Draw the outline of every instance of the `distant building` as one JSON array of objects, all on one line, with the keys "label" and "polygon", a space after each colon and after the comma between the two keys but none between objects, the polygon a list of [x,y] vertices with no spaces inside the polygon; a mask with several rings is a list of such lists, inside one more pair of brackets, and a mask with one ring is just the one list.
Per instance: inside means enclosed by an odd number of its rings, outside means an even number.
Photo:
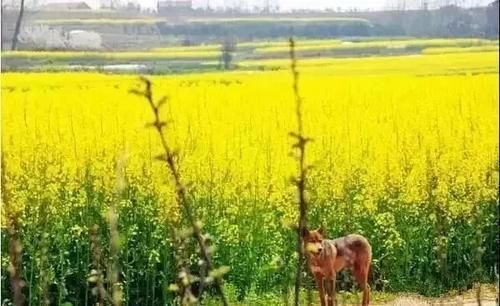
[{"label": "distant building", "polygon": [[97,50],[102,48],[102,40],[101,35],[97,33],[92,31],[78,30],[73,30],[66,33],[68,47],[75,50]]},{"label": "distant building", "polygon": [[157,9],[159,14],[166,14],[174,12],[185,11],[190,11],[192,8],[192,0],[160,0],[157,4]]},{"label": "distant building", "polygon": [[99,8],[103,9],[107,9],[114,8],[114,2],[111,0],[99,0]]},{"label": "distant building", "polygon": [[135,2],[129,1],[124,8],[126,11],[133,12],[140,12],[141,10],[141,5]]},{"label": "distant building", "polygon": [[69,10],[91,10],[91,8],[86,2],[82,1],[78,2],[55,2],[49,3],[40,8],[46,10],[60,11]]}]

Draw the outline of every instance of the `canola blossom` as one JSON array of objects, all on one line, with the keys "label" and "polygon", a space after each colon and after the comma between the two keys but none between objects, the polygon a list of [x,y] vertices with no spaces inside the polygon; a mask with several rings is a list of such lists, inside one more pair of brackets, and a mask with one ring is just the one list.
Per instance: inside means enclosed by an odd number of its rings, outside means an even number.
[{"label": "canola blossom", "polygon": [[[498,159],[498,52],[451,54],[445,62],[441,55],[376,58],[369,59],[304,60],[300,66],[300,93],[303,98],[304,132],[315,140],[308,145],[307,162],[312,165],[307,184],[311,227],[324,223],[331,238],[353,231],[365,235],[373,245],[375,290],[415,291],[429,295],[466,287],[475,281],[476,261],[470,255],[476,247],[474,238],[478,230],[482,236],[481,280],[491,282],[498,249],[496,228],[499,178]],[[168,229],[179,221],[179,209],[175,204],[173,187],[165,166],[154,159],[162,151],[157,135],[145,126],[153,118],[144,100],[128,92],[140,85],[137,76],[88,73],[2,73],[2,151],[7,202],[3,206],[4,220],[18,215],[25,255],[26,274],[34,303],[42,298],[39,276],[44,270],[47,281],[60,287],[64,300],[80,300],[85,296],[89,262],[89,229],[96,223],[101,225],[103,246],[108,242],[105,213],[111,202],[117,203],[118,226],[121,242],[120,260],[124,275],[124,299],[132,305],[139,303],[164,304],[171,298],[163,289],[176,278]],[[248,71],[151,77],[157,99],[166,94],[168,100],[161,117],[171,120],[166,137],[179,151],[180,172],[188,184],[193,203],[206,231],[215,236],[217,263],[231,267],[225,281],[243,298],[250,291],[279,293],[283,287],[292,286],[290,274],[294,267],[285,264],[293,258],[295,236],[288,227],[297,219],[295,190],[289,179],[296,171],[294,159],[290,157],[292,140],[287,134],[295,128],[292,79],[283,61],[276,60],[278,71]],[[125,161],[126,197],[116,197],[117,160]],[[444,264],[437,264],[437,244],[445,255]],[[45,261],[39,261],[41,244],[48,247]],[[306,63],[327,60],[331,65]],[[434,230],[439,222],[443,232]]]},{"label": "canola blossom", "polygon": [[[329,43],[326,40],[324,43],[304,44],[298,43],[297,50],[299,52],[316,51],[344,51],[349,50],[354,51],[358,51],[378,49],[419,49],[426,48],[449,47],[454,47],[458,48],[462,47],[498,45],[498,41],[495,41],[484,39],[409,39],[398,39],[394,40],[387,40],[365,41],[358,42],[342,41],[333,41]],[[255,52],[261,54],[283,53],[288,51],[287,46],[264,46],[256,49]]]}]

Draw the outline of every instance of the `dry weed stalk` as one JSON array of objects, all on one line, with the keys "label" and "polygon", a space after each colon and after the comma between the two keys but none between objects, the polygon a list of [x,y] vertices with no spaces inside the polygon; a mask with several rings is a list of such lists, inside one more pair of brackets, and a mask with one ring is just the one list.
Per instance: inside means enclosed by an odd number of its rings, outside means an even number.
[{"label": "dry weed stalk", "polygon": [[122,304],[123,295],[120,281],[119,280],[120,268],[118,255],[120,250],[119,235],[117,227],[117,222],[118,216],[114,207],[111,206],[108,213],[110,234],[110,254],[111,264],[109,274],[110,275],[109,280],[111,288],[111,295],[112,305],[117,306],[121,306]]},{"label": "dry weed stalk", "polygon": [[25,298],[21,290],[25,287],[25,282],[23,281],[21,276],[22,272],[21,268],[22,266],[22,246],[17,234],[15,222],[11,222],[8,229],[9,239],[9,264],[8,269],[10,280],[11,289],[13,294],[13,305],[18,306],[24,305]]},{"label": "dry weed stalk", "polygon": [[307,204],[305,192],[306,188],[306,180],[307,172],[310,167],[306,165],[305,161],[306,157],[306,144],[313,140],[305,136],[303,130],[302,99],[299,92],[299,74],[297,70],[297,61],[295,53],[295,42],[293,38],[289,38],[290,48],[291,70],[293,78],[293,89],[296,107],[297,131],[288,134],[297,141],[292,145],[292,149],[297,150],[298,154],[296,158],[298,162],[298,176],[292,180],[297,187],[299,210],[298,231],[297,250],[298,256],[296,277],[295,284],[295,296],[294,305],[299,305],[300,288],[302,281],[302,268],[304,263],[303,238],[301,234],[307,226]]},{"label": "dry weed stalk", "polygon": [[117,180],[115,192],[116,194],[116,201],[112,201],[108,211],[108,222],[110,233],[110,254],[111,264],[108,272],[111,289],[111,295],[112,305],[117,306],[121,306],[123,298],[122,285],[119,280],[120,268],[119,262],[120,240],[118,229],[118,222],[117,203],[123,198],[123,194],[126,188],[125,167],[126,160],[124,156],[120,156],[117,162],[116,168],[117,174]]},{"label": "dry weed stalk", "polygon": [[[117,165],[117,182],[115,192],[117,197],[116,201],[112,201],[108,210],[107,218],[110,234],[110,246],[109,263],[102,264],[102,250],[99,238],[99,227],[96,223],[90,230],[90,236],[91,246],[90,250],[92,257],[92,269],[87,282],[94,284],[92,294],[96,296],[97,306],[103,306],[107,304],[115,306],[121,306],[123,299],[122,285],[119,280],[120,268],[119,262],[120,240],[118,229],[118,216],[116,212],[116,203],[122,196],[126,185],[124,171],[124,158],[119,158]],[[103,274],[106,265],[108,266],[106,280]],[[110,295],[106,287],[107,284],[110,289]]]},{"label": "dry weed stalk", "polygon": [[1,162],[1,193],[2,205],[5,210],[2,213],[6,212],[7,216],[6,217],[8,238],[9,264],[7,269],[9,273],[9,279],[12,292],[13,304],[15,306],[20,306],[24,305],[25,298],[22,292],[23,288],[26,286],[26,282],[22,278],[22,245],[18,235],[19,226],[17,221],[19,218],[18,213],[13,209],[9,209],[9,193],[6,187],[6,178],[4,157],[2,153]]},{"label": "dry weed stalk", "polygon": [[125,175],[126,155],[120,155],[116,163],[116,184],[115,188],[116,200],[111,202],[108,212],[108,220],[110,240],[110,246],[109,250],[110,254],[110,264],[108,270],[109,279],[108,279],[111,290],[111,301],[113,306],[121,306],[123,302],[123,293],[122,284],[119,279],[120,271],[119,255],[120,251],[120,234],[118,231],[118,220],[117,205],[120,200],[124,198],[124,193],[127,186],[127,181]]},{"label": "dry weed stalk", "polygon": [[100,306],[104,306],[106,300],[109,300],[109,297],[104,286],[104,278],[102,272],[101,262],[102,256],[102,252],[100,244],[98,237],[98,232],[99,228],[98,225],[94,225],[90,230],[91,246],[92,262],[93,268],[89,277],[88,281],[95,284],[95,286],[92,290],[93,295],[95,295],[97,300],[96,305]]},{"label": "dry weed stalk", "polygon": [[[158,133],[164,153],[156,158],[165,162],[170,172],[175,184],[176,200],[191,228],[183,234],[177,235],[182,239],[192,234],[198,244],[202,261],[202,269],[205,268],[208,273],[209,277],[199,279],[202,288],[209,282],[213,281],[216,290],[224,306],[229,305],[223,289],[222,279],[223,275],[227,272],[227,268],[223,267],[215,269],[211,257],[211,249],[207,244],[207,236],[202,233],[201,228],[201,223],[196,219],[194,211],[187,197],[187,191],[185,186],[182,181],[177,161],[178,153],[172,149],[167,140],[165,129],[168,123],[160,118],[160,110],[167,102],[167,96],[163,97],[156,102],[153,96],[152,83],[149,79],[142,77],[141,80],[145,87],[143,91],[132,89],[131,93],[144,97],[147,101],[154,115],[154,121],[146,125],[155,129]],[[184,291],[184,296],[181,296],[183,304],[190,304],[190,284],[194,279],[190,274],[186,263],[181,262],[179,277],[181,280],[181,288],[180,292]]]}]

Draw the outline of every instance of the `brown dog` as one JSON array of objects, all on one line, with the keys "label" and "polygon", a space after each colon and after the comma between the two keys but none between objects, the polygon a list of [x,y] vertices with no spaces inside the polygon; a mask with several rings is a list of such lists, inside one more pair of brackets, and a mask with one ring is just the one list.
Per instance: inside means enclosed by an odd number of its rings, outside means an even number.
[{"label": "brown dog", "polygon": [[369,302],[370,288],[368,284],[368,276],[370,268],[372,255],[371,251],[371,247],[367,239],[360,235],[354,234],[332,240],[323,239],[323,233],[322,229],[314,230],[310,231],[306,229],[302,232],[304,243],[305,252],[308,259],[309,268],[314,276],[317,284],[320,296],[321,306],[325,306],[325,294],[328,302],[328,306],[336,305],[336,289],[335,291],[336,273],[347,267],[351,270],[363,293],[362,305],[367,306]]}]

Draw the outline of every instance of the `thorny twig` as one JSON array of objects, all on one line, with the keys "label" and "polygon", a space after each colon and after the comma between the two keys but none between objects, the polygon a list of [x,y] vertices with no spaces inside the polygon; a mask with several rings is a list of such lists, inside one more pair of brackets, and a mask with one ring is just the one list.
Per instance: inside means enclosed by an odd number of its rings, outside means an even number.
[{"label": "thorny twig", "polygon": [[289,38],[290,48],[291,70],[293,78],[293,90],[295,98],[296,106],[297,132],[290,132],[290,136],[297,141],[293,145],[293,149],[298,149],[298,154],[297,158],[298,162],[298,177],[293,181],[297,187],[299,209],[298,232],[297,251],[298,255],[297,268],[295,284],[295,296],[294,305],[298,306],[299,304],[300,289],[302,280],[302,267],[304,263],[303,238],[301,233],[307,226],[307,203],[305,195],[306,183],[306,177],[309,167],[305,165],[306,149],[306,144],[312,140],[311,138],[304,137],[302,111],[302,99],[299,93],[298,82],[299,84],[299,74],[296,67],[297,63],[295,52],[295,42],[293,38]]},{"label": "thorny twig", "polygon": [[[167,140],[164,129],[167,125],[167,121],[162,121],[160,117],[160,108],[167,103],[167,97],[163,97],[156,103],[154,99],[152,89],[152,83],[149,79],[142,77],[141,80],[145,86],[145,91],[131,90],[132,93],[142,96],[146,99],[154,115],[154,121],[147,126],[153,127],[158,133],[164,153],[158,156],[158,159],[165,161],[174,181],[176,195],[176,199],[191,227],[192,233],[199,247],[201,256],[206,269],[212,277],[216,290],[220,297],[224,306],[230,305],[229,304],[223,290],[222,277],[226,270],[220,268],[215,270],[210,253],[210,249],[207,245],[207,237],[201,233],[201,224],[196,220],[194,212],[190,203],[187,198],[186,188],[182,181],[176,160],[178,155],[170,146]],[[201,279],[200,282],[204,282],[207,280]]]}]

